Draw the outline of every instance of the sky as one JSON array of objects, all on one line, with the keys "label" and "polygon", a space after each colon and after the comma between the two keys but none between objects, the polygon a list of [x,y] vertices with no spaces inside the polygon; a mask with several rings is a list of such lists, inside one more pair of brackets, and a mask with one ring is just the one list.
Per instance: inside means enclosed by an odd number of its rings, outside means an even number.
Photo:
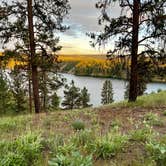
[{"label": "sky", "polygon": [[[104,54],[107,52],[107,48],[111,48],[112,44],[111,42],[109,46],[105,47],[98,48],[98,47],[94,48],[90,46],[90,41],[91,39],[86,34],[90,32],[97,32],[101,31],[101,27],[98,24],[98,17],[100,16],[100,12],[99,10],[95,8],[95,5],[98,0],[69,0],[69,2],[71,6],[71,10],[69,11],[69,15],[67,15],[66,19],[65,17],[64,24],[69,26],[71,28],[70,29],[63,33],[58,33],[58,35],[60,39],[59,45],[62,46],[62,51],[61,49],[60,54]],[[110,12],[112,17],[114,17],[119,16],[119,12],[120,10],[117,5],[113,5]],[[9,45],[11,49],[13,45],[12,41]],[[2,51],[2,47],[0,44],[0,48]]]},{"label": "sky", "polygon": [[[101,31],[101,27],[98,24],[98,18],[100,15],[100,11],[94,7],[97,0],[69,0],[71,7],[70,14],[69,14],[67,19],[63,22],[70,26],[70,29],[65,32],[60,34],[60,45],[63,47],[60,53],[63,54],[102,54],[106,53],[106,48],[104,47],[99,49],[98,47],[94,48],[90,46],[90,37],[87,36],[86,33],[93,32],[97,32]],[[115,17],[119,15],[119,11],[120,11],[117,5],[113,5],[111,9],[111,10],[112,17]]]}]

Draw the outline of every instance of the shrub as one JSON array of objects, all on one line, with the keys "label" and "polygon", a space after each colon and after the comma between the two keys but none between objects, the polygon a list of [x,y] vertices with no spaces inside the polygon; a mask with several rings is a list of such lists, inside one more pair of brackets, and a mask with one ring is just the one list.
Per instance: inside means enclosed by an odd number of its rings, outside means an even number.
[{"label": "shrub", "polygon": [[164,123],[160,120],[158,115],[151,112],[149,113],[147,113],[144,118],[144,119],[149,125],[162,126],[163,124]]},{"label": "shrub", "polygon": [[69,155],[57,154],[56,158],[51,158],[53,159],[49,160],[48,165],[51,166],[92,166],[92,156],[87,156],[85,157],[81,155],[78,151],[74,151],[76,152],[73,152]]},{"label": "shrub", "polygon": [[163,113],[164,116],[166,116],[166,109]]},{"label": "shrub", "polygon": [[77,131],[80,130],[84,130],[85,129],[85,125],[83,121],[79,120],[78,120],[72,123],[72,125],[73,129]]},{"label": "shrub", "polygon": [[34,165],[34,164],[39,158],[40,157],[42,148],[41,141],[42,140],[40,136],[32,133],[28,133],[27,135],[21,137],[16,139],[16,140],[9,142],[11,141],[1,141],[0,144],[0,166],[25,166]]},{"label": "shrub", "polygon": [[117,119],[116,119],[112,121],[110,125],[110,126],[114,128],[119,127],[121,126],[121,122]]},{"label": "shrub", "polygon": [[79,146],[83,146],[87,145],[87,146],[92,143],[93,143],[93,142],[95,139],[95,134],[90,130],[85,130],[78,132],[71,138],[71,142],[72,141],[74,145]]},{"label": "shrub", "polygon": [[134,130],[134,131],[130,133],[130,139],[136,141],[145,142],[149,140],[153,137],[154,134],[151,128],[152,127],[147,126],[141,129]]},{"label": "shrub", "polygon": [[154,143],[151,142],[147,144],[147,148],[151,155],[152,155],[152,159],[155,160],[157,166],[165,166],[166,162],[166,144]]},{"label": "shrub", "polygon": [[114,133],[110,134],[102,138],[98,139],[92,144],[91,149],[96,158],[107,159],[113,157],[120,151],[124,148],[125,144],[126,143],[128,139],[127,136],[123,135],[122,135],[119,133]]}]

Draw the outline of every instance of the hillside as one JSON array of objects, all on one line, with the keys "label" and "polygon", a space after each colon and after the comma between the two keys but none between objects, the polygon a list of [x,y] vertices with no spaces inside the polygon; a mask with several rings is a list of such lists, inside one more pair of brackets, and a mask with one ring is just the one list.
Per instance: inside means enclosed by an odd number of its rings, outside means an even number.
[{"label": "hillside", "polygon": [[[130,59],[127,57],[119,57],[113,58],[109,60],[106,57],[106,55],[59,55],[60,67],[60,72],[83,76],[104,77],[114,78],[123,79],[127,79],[127,72],[130,66]],[[166,68],[166,64],[157,60],[147,58],[146,57],[145,62],[149,63],[148,66],[150,78],[149,82],[166,82],[166,77],[165,72]],[[142,68],[142,67],[143,66],[139,67]],[[153,62],[156,61],[155,63]]]},{"label": "hillside", "polygon": [[117,103],[97,108],[92,108],[80,110],[54,111],[56,112],[43,113],[38,115],[28,115],[1,117],[0,126],[0,166],[16,166],[31,165],[44,166],[48,165],[53,166],[102,166],[108,166],[112,165],[119,166],[164,166],[166,162],[166,91],[162,91],[162,92],[141,97],[140,97],[136,103],[130,104],[126,102]]}]

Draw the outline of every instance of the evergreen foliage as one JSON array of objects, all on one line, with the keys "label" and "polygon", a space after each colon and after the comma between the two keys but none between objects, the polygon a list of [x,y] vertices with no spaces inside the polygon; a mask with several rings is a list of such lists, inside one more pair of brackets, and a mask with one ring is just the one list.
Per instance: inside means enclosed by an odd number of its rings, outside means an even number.
[{"label": "evergreen foliage", "polygon": [[27,91],[26,78],[24,72],[19,68],[20,67],[16,65],[12,71],[11,69],[10,75],[11,81],[10,88],[13,95],[13,96],[15,103],[15,108],[16,112],[20,113],[21,112],[25,112],[27,108]]},{"label": "evergreen foliage", "polygon": [[35,109],[35,113],[40,113],[39,91],[38,78],[38,69],[40,65],[41,59],[43,60],[50,59],[49,57],[53,57],[52,60],[56,60],[54,53],[62,48],[57,45],[59,39],[56,35],[56,31],[63,32],[69,28],[63,24],[63,19],[68,13],[70,6],[68,0],[36,0],[32,2],[32,0],[20,1],[16,0],[10,1],[2,0],[0,3],[0,38],[2,42],[4,49],[8,43],[12,40],[15,47],[15,51],[27,56],[25,61],[28,61],[28,67],[31,71],[31,76],[33,92],[33,97]]},{"label": "evergreen foliage", "polygon": [[60,100],[56,93],[54,93],[51,97],[51,107],[54,109],[58,109],[59,108]]},{"label": "evergreen foliage", "polygon": [[106,80],[103,85],[101,96],[102,97],[101,102],[103,104],[109,104],[113,102],[114,102],[113,97],[113,91],[112,84],[110,80]]},{"label": "evergreen foliage", "polygon": [[[143,95],[147,88],[147,83],[151,81],[152,75],[153,74],[152,70],[153,66],[152,68],[152,62],[145,57],[146,56],[141,56],[138,60],[138,78],[137,91],[137,95],[139,96]],[[129,84],[126,85],[126,90],[124,96],[125,99],[128,99],[129,97]]]},{"label": "evergreen foliage", "polygon": [[73,80],[72,80],[69,87],[67,84],[65,87],[66,90],[64,90],[64,101],[62,102],[62,106],[66,109],[72,109],[79,108],[81,106],[80,93],[80,89],[76,87]]},{"label": "evergreen foliage", "polygon": [[9,85],[7,83],[8,81],[6,77],[2,71],[1,69],[0,71],[0,111],[1,113],[5,113],[10,110],[12,106],[10,102],[11,102],[12,95],[10,91]]},{"label": "evergreen foliage", "polygon": [[81,91],[80,95],[81,105],[82,108],[90,107],[92,105],[88,104],[90,101],[90,94],[89,94],[87,89],[85,86]]},{"label": "evergreen foliage", "polygon": [[[104,27],[102,32],[96,34],[91,32],[89,35],[93,40],[92,44],[94,47],[97,43],[100,46],[108,42],[112,39],[116,39],[115,42],[115,47],[111,50],[108,51],[107,55],[110,59],[114,56],[124,57],[125,56],[131,57],[130,82],[129,101],[135,101],[137,98],[138,92],[137,94],[138,72],[138,58],[141,56],[147,56],[153,58],[159,57],[164,60],[166,54],[164,48],[165,43],[166,39],[165,30],[166,32],[165,9],[166,1],[152,0],[145,1],[135,0],[131,1],[127,0],[99,0],[96,4],[96,8],[100,10],[101,12],[98,22],[102,27]],[[114,3],[119,4],[119,7],[122,9],[119,17],[113,18],[111,17],[112,15],[110,8]]]}]

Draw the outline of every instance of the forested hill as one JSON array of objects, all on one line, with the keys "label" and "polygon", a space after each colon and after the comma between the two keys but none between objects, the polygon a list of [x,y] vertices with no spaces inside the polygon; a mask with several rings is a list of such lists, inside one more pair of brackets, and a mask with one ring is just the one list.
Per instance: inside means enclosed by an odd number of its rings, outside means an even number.
[{"label": "forested hill", "polygon": [[[106,55],[60,55],[59,58],[60,63],[61,61],[60,68],[60,72],[70,73],[72,74],[84,76],[105,77],[118,78],[123,79],[127,79],[130,66],[130,61],[128,57],[115,58],[111,59],[106,59]],[[155,64],[153,59],[153,62],[151,58],[146,58],[146,64],[142,64],[141,59],[139,68],[145,68],[142,66],[146,66],[148,69],[149,82],[166,82],[166,64],[163,63],[156,59],[155,60]]]}]

